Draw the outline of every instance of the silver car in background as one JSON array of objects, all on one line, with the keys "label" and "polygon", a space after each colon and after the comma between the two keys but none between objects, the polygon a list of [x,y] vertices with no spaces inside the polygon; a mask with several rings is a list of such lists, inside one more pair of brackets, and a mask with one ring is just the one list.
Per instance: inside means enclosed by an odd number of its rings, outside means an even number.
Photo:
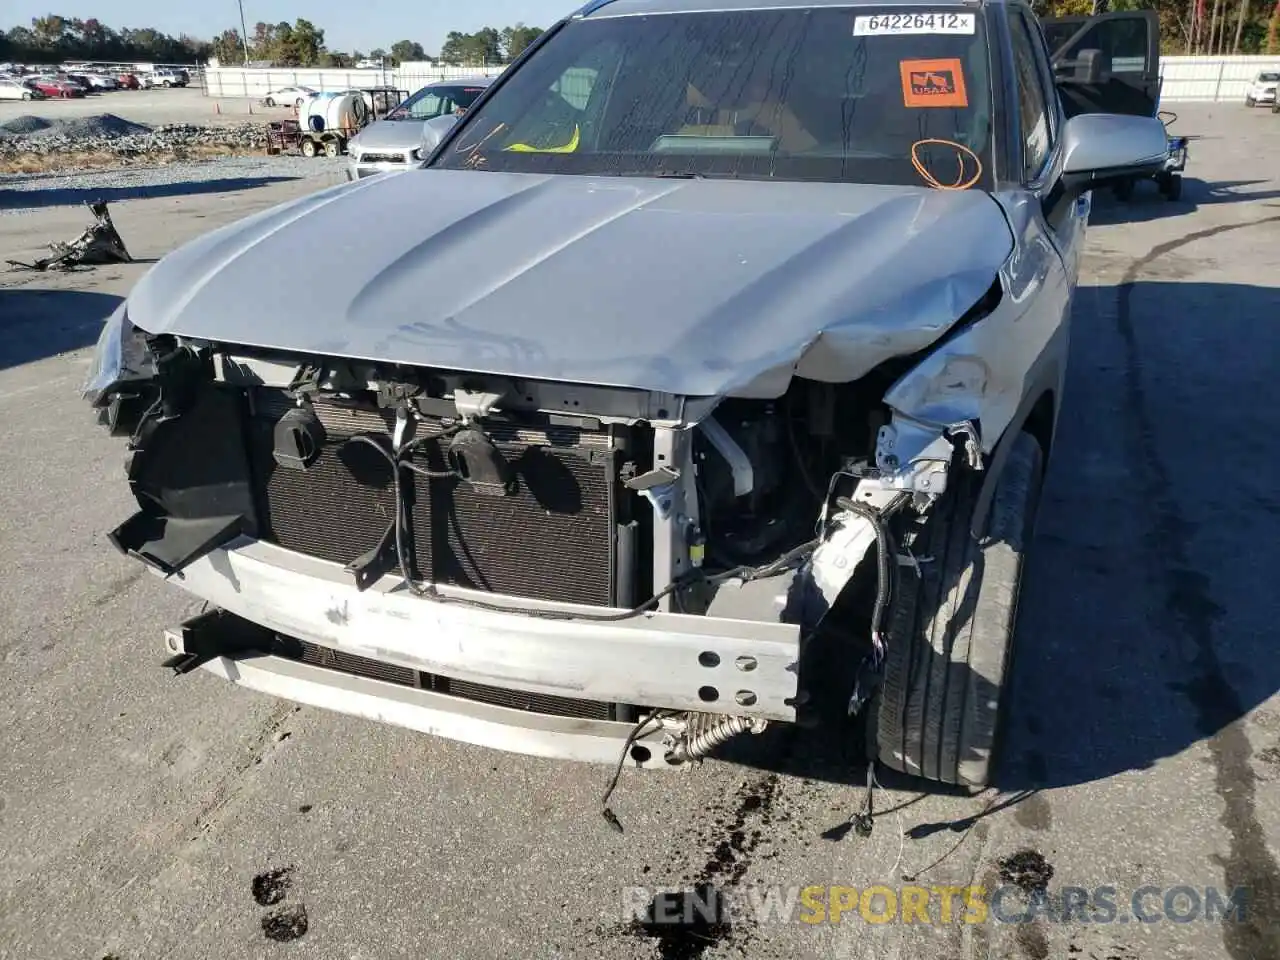
[{"label": "silver car in background", "polygon": [[422,88],[383,119],[370,125],[348,144],[348,180],[355,180],[381,173],[408,169],[421,160],[420,150],[423,127],[426,121],[442,116],[454,115],[466,110],[493,81],[489,76],[459,80],[439,81]]}]

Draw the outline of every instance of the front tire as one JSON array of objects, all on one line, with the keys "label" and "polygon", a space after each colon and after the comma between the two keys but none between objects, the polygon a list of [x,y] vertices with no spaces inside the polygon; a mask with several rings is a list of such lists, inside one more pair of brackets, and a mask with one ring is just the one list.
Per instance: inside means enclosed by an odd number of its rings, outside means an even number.
[{"label": "front tire", "polygon": [[1183,178],[1177,174],[1170,174],[1161,180],[1159,185],[1161,192],[1168,201],[1178,201],[1182,194]]},{"label": "front tire", "polygon": [[891,769],[937,782],[980,788],[992,782],[1002,704],[1009,674],[1024,553],[1032,533],[1043,469],[1043,455],[1038,442],[1027,432],[1017,434],[997,484],[984,540],[976,541],[969,530],[983,474],[964,470],[914,532],[913,555],[933,560],[922,565],[922,579],[902,567],[890,614],[884,679],[874,717],[874,751],[880,762]]},{"label": "front tire", "polygon": [[276,106],[276,103],[273,98],[267,97],[264,102],[268,108],[272,108]]},{"label": "front tire", "polygon": [[1245,106],[1248,108],[1253,108],[1256,104],[1256,100],[1250,96],[1246,96],[1245,101]]},{"label": "front tire", "polygon": [[330,158],[338,158],[341,154],[341,149],[339,143],[335,140],[331,140],[325,143],[325,155]]}]

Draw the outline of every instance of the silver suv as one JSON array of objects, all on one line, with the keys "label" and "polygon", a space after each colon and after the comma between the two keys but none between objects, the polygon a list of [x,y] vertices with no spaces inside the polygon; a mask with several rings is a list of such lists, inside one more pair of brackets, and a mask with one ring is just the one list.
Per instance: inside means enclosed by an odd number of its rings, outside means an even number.
[{"label": "silver suv", "polygon": [[348,180],[354,180],[379,173],[406,170],[423,160],[419,150],[424,123],[435,118],[459,114],[467,109],[492,82],[492,78],[481,77],[472,79],[433,83],[421,89],[381,120],[369,125],[348,143]]},{"label": "silver suv", "polygon": [[[139,283],[105,328],[87,395],[112,431],[131,438],[129,477],[139,510],[111,534],[115,545],[212,608],[166,634],[176,669],[203,668],[251,689],[465,741],[547,756],[673,768],[705,756],[731,737],[797,721],[845,739],[850,716],[866,721],[873,756],[895,769],[950,783],[988,782],[1012,647],[1020,577],[1063,398],[1069,320],[1091,188],[1163,168],[1165,129],[1155,117],[1063,113],[1040,24],[1022,1],[598,0],[547,31],[440,139],[419,170],[336,186],[223,228],[168,255]],[[315,283],[276,283],[287,266]]]}]

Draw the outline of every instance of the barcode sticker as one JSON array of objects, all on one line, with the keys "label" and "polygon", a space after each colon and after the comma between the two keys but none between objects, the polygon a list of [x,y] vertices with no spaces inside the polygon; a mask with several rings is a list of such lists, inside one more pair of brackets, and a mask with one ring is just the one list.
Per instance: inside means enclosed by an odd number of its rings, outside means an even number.
[{"label": "barcode sticker", "polygon": [[976,31],[976,15],[971,12],[942,13],[936,12],[916,12],[918,13],[885,14],[855,17],[853,36],[894,35],[973,35]]}]

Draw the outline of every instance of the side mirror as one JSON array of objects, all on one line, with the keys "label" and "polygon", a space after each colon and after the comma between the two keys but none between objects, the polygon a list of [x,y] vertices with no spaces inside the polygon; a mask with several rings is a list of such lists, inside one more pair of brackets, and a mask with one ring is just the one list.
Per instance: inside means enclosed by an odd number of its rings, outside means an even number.
[{"label": "side mirror", "polygon": [[1067,120],[1063,132],[1064,157],[1062,171],[1062,183],[1069,195],[1077,196],[1101,184],[1115,180],[1154,174],[1164,167],[1168,151],[1168,137],[1163,123],[1155,117],[1093,113],[1074,116]]},{"label": "side mirror", "polygon": [[1097,85],[1109,81],[1111,72],[1111,58],[1104,51],[1095,49],[1079,50],[1076,59],[1055,62],[1055,78],[1058,84],[1078,84]]},{"label": "side mirror", "polygon": [[458,121],[460,117],[454,114],[447,114],[427,120],[424,124],[419,153],[424,160],[432,154],[448,132]]}]

